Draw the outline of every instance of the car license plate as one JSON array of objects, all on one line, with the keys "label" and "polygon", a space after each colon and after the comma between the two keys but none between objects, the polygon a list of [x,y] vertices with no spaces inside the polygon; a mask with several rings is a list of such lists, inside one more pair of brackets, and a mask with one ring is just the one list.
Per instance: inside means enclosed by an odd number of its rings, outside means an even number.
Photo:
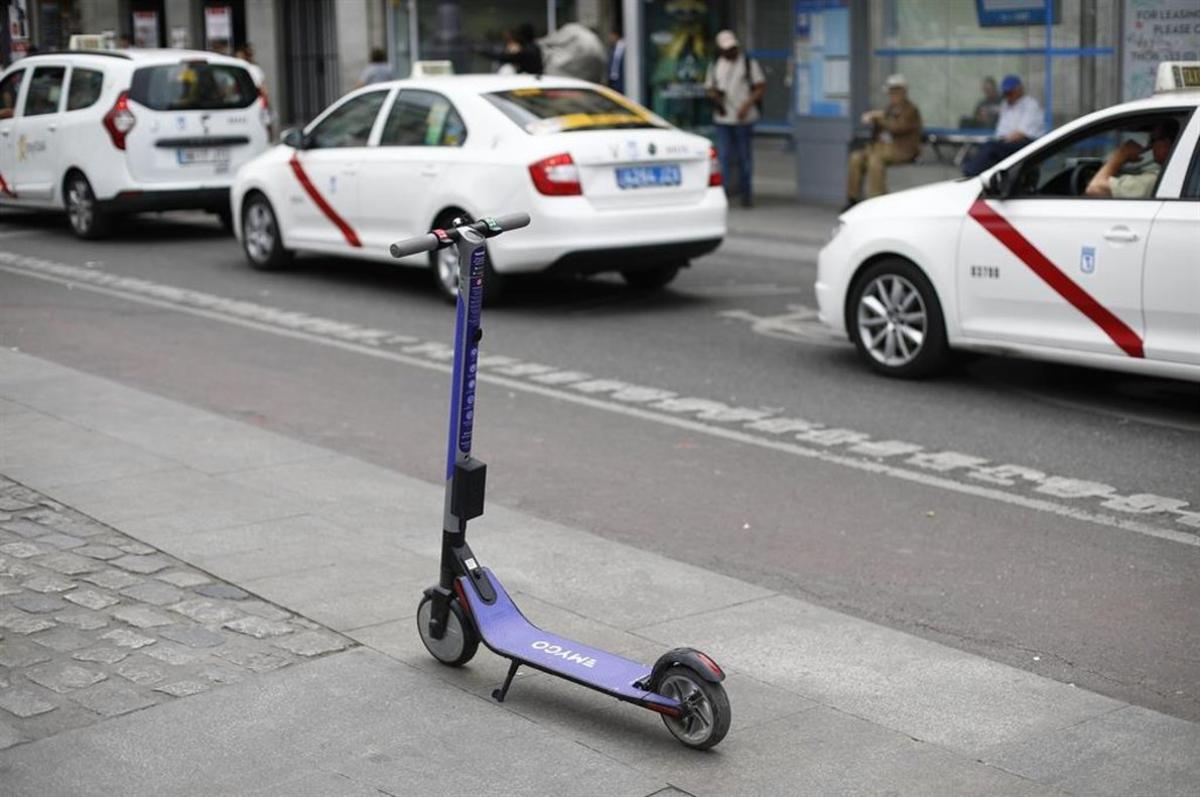
[{"label": "car license plate", "polygon": [[635,189],[639,188],[677,186],[681,184],[681,168],[676,164],[660,165],[629,167],[620,167],[615,169],[617,183],[620,189]]},{"label": "car license plate", "polygon": [[177,158],[180,165],[199,164],[217,164],[228,163],[231,154],[228,147],[190,147],[177,149]]}]

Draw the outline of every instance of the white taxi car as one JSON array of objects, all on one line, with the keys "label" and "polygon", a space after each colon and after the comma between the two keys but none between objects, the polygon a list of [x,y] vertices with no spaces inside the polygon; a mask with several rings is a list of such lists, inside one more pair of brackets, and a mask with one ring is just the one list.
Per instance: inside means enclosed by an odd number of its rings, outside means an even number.
[{"label": "white taxi car", "polygon": [[[387,247],[394,241],[448,225],[455,216],[527,211],[533,219],[530,228],[491,242],[492,266],[488,295],[494,296],[499,285],[495,275],[552,270],[575,273],[620,272],[631,285],[650,288],[666,285],[689,260],[715,249],[725,235],[727,207],[714,150],[707,139],[680,131],[643,108],[604,87],[573,79],[514,75],[465,75],[416,78],[370,85],[343,97],[304,129],[285,133],[284,143],[241,169],[233,188],[235,229],[250,264],[261,269],[281,267],[295,249],[393,262]],[[407,264],[427,266],[444,296],[455,296],[457,273],[452,248],[435,255],[411,257]]]},{"label": "white taxi car", "polygon": [[115,213],[203,208],[227,217],[229,210],[229,189],[238,166],[267,149],[269,116],[266,99],[247,62],[211,53],[181,50],[126,50],[118,51],[75,51],[32,56],[18,60],[0,75],[0,205],[66,211],[74,232],[85,239],[103,235]]},{"label": "white taxi car", "polygon": [[1028,145],[979,177],[931,185],[869,200],[843,215],[831,241],[819,254],[816,290],[821,320],[839,333],[848,334],[867,363],[881,373],[905,377],[928,375],[945,363],[949,349],[977,350],[1200,381],[1200,64],[1171,63],[1160,66],[1157,93],[1151,98],[1122,104],[1085,116]]}]

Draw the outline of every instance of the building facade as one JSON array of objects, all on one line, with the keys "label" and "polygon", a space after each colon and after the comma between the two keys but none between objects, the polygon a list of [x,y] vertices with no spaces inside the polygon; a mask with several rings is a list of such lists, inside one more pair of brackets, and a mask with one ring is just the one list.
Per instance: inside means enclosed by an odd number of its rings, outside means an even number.
[{"label": "building facade", "polygon": [[1045,110],[1050,127],[1090,111],[1150,93],[1155,63],[1161,60],[1200,60],[1200,4],[1192,0],[604,0],[8,0],[9,23],[0,40],[5,61],[36,48],[43,50],[65,47],[71,33],[109,33],[122,44],[231,51],[249,42],[264,72],[273,107],[284,125],[303,122],[356,84],[373,48],[383,48],[396,75],[407,75],[414,60],[449,59],[459,72],[490,71],[496,66],[486,53],[500,47],[506,32],[528,23],[538,36],[574,21],[604,34],[617,29],[625,38],[625,91],[679,126],[711,133],[711,111],[702,86],[718,29],[733,28],[768,78],[760,133],[790,137],[797,150],[797,195],[810,200],[841,199],[846,151],[861,112],[883,103],[886,75],[904,73],[927,127],[945,133],[978,129],[977,111],[985,80],[1016,73]]}]

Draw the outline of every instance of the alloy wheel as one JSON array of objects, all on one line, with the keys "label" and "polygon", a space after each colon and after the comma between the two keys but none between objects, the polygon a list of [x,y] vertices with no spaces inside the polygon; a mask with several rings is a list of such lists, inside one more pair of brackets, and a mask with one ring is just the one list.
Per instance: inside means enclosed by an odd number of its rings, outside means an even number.
[{"label": "alloy wheel", "polygon": [[858,333],[865,349],[877,362],[892,368],[906,366],[918,356],[926,337],[929,322],[925,304],[916,286],[905,277],[895,274],[882,274],[870,282],[861,294],[857,310]]}]

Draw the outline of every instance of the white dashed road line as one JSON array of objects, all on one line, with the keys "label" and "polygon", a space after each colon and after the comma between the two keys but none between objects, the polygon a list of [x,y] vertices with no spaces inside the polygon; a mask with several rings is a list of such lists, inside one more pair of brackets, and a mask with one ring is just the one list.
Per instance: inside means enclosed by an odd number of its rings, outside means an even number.
[{"label": "white dashed road line", "polygon": [[[1200,507],[1190,507],[1188,501],[1144,492],[1127,493],[1103,483],[1044,472],[1013,463],[996,462],[969,453],[927,449],[920,444],[898,440],[874,440],[866,433],[783,415],[776,409],[732,406],[706,398],[682,396],[668,389],[638,385],[495,354],[480,358],[481,380],[516,390],[775,451],[1163,539],[1200,548]],[[453,353],[451,345],[353,324],[23,255],[0,251],[0,270],[317,343],[409,365],[449,372]]]}]

